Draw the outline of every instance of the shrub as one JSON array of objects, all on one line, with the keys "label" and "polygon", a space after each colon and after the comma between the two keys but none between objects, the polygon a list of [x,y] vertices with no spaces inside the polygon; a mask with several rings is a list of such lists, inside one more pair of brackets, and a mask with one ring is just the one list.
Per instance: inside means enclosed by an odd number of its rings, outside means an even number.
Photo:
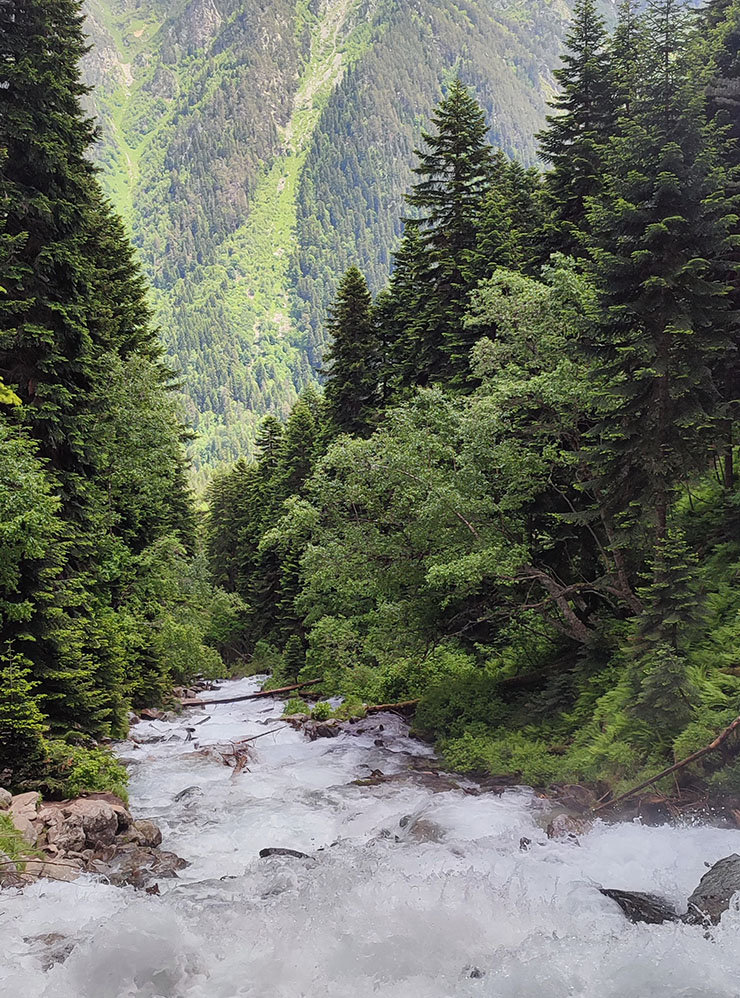
[{"label": "shrub", "polygon": [[331,704],[327,701],[319,701],[313,708],[311,712],[311,716],[314,720],[323,721],[330,719],[333,715],[333,710]]},{"label": "shrub", "polygon": [[284,704],[283,715],[305,714],[307,715],[311,713],[311,708],[303,699],[296,697],[292,697]]},{"label": "shrub", "polygon": [[128,798],[127,790],[128,774],[125,768],[107,748],[73,746],[62,740],[53,740],[48,743],[48,754],[39,784],[50,797],[75,797],[86,792],[112,792],[126,802]]}]

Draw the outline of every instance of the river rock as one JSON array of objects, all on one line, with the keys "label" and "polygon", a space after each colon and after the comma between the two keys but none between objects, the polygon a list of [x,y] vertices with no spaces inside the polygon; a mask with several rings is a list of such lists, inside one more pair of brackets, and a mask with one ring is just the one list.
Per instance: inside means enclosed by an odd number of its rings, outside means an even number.
[{"label": "river rock", "polygon": [[740,855],[733,854],[718,861],[702,878],[698,886],[688,900],[688,909],[682,920],[689,924],[718,924],[723,913],[728,910],[733,895],[740,890]]},{"label": "river rock", "polygon": [[593,822],[587,819],[576,817],[566,814],[558,814],[549,823],[546,830],[547,837],[550,839],[565,839],[578,843],[578,837],[585,834],[592,829]]},{"label": "river rock", "polygon": [[118,886],[129,885],[140,888],[144,887],[153,879],[177,878],[177,871],[188,866],[188,862],[175,854],[170,852],[151,848],[134,846],[134,847],[120,849],[106,866],[106,871],[111,883]]},{"label": "river rock", "polygon": [[329,738],[338,736],[342,730],[337,720],[331,720],[327,721],[310,721],[305,724],[304,729],[306,734],[311,741],[315,740],[319,738]]},{"label": "river rock", "polygon": [[64,882],[71,882],[79,877],[83,870],[82,862],[67,858],[54,859],[32,859],[25,862],[24,867],[25,874],[35,879],[41,877],[52,880]]},{"label": "river rock", "polygon": [[72,801],[61,812],[65,820],[76,824],[77,819],[80,820],[86,846],[92,849],[98,849],[112,844],[118,830],[118,817],[112,806],[107,801],[83,798]]},{"label": "river rock", "polygon": [[14,826],[18,832],[20,832],[25,842],[30,845],[35,845],[37,838],[37,831],[33,823],[24,813],[11,810],[10,815]]},{"label": "river rock", "polygon": [[12,813],[24,816],[31,821],[35,818],[41,799],[40,793],[32,791],[13,796],[11,800],[9,808]]},{"label": "river rock", "polygon": [[8,810],[11,804],[12,800],[12,794],[5,789],[0,787],[0,811]]},{"label": "river rock", "polygon": [[629,920],[634,923],[661,924],[665,922],[674,922],[679,920],[679,916],[673,905],[662,897],[649,893],[637,892],[600,888],[600,893],[616,902]]},{"label": "river rock", "polygon": [[142,845],[152,848],[160,845],[162,841],[162,834],[160,829],[152,821],[145,819],[134,821],[134,827],[139,836]]}]

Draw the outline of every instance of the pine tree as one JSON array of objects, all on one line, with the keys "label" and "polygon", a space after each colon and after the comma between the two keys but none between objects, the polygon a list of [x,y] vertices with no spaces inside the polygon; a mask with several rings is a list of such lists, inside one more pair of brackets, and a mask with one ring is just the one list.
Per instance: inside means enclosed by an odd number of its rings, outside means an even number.
[{"label": "pine tree", "polygon": [[478,277],[477,232],[483,199],[490,183],[491,147],[486,141],[487,127],[482,108],[458,77],[452,82],[448,93],[438,106],[432,118],[436,132],[422,132],[426,150],[415,150],[420,162],[413,170],[419,179],[405,200],[418,213],[414,219],[425,253],[425,270],[419,276],[422,292],[422,312],[414,323],[415,381],[421,384],[437,381],[451,381],[459,387],[465,386],[469,373],[470,339],[461,322],[468,294]]},{"label": "pine tree", "polygon": [[734,222],[732,202],[723,196],[726,184],[711,126],[706,124],[702,103],[701,76],[686,54],[687,13],[675,0],[652,0],[642,23],[644,39],[640,69],[641,88],[634,98],[630,117],[610,144],[602,193],[593,200],[589,218],[593,233],[592,251],[603,292],[604,319],[594,345],[613,411],[601,426],[602,489],[613,512],[624,512],[631,506],[634,514],[653,524],[657,541],[665,534],[668,507],[678,478],[703,465],[717,415],[718,394],[712,368],[727,346],[729,284],[717,274],[717,263],[727,253],[729,232]]},{"label": "pine tree", "polygon": [[[728,193],[735,195],[740,191],[740,3],[736,0],[711,0],[704,9],[701,53],[711,65],[711,77],[708,88],[707,114],[718,133],[720,154],[728,176]],[[727,489],[732,489],[737,478],[733,453],[736,442],[733,438],[734,429],[740,417],[740,330],[736,325],[731,349],[721,357],[717,366],[716,377],[724,408],[724,416],[719,425],[718,452],[722,467],[723,483]],[[736,245],[726,254],[733,288],[731,294],[732,308],[740,314],[740,293],[736,276],[740,270],[740,248]],[[740,227],[736,225],[735,232],[740,231]]]},{"label": "pine tree", "polygon": [[508,160],[499,150],[494,158],[495,165],[491,185],[482,206],[477,245],[480,258],[481,277],[488,278],[498,267],[535,275],[545,262],[542,249],[545,236],[545,205],[540,172],[533,168],[525,169],[519,162]]},{"label": "pine tree", "polygon": [[614,127],[614,111],[610,65],[604,21],[598,13],[596,0],[578,0],[574,8],[574,20],[566,42],[567,50],[561,67],[554,74],[560,86],[560,94],[550,105],[557,113],[547,117],[548,128],[538,135],[542,158],[552,167],[546,175],[546,188],[550,207],[552,232],[549,248],[571,255],[582,253],[583,231],[587,223],[587,199],[600,191],[602,174],[602,148]]},{"label": "pine tree", "polygon": [[331,310],[328,328],[331,339],[325,358],[327,364],[325,394],[328,420],[333,432],[366,435],[371,429],[376,409],[381,399],[379,384],[382,367],[381,342],[372,316],[372,299],[364,277],[357,267],[351,267],[341,281]]}]

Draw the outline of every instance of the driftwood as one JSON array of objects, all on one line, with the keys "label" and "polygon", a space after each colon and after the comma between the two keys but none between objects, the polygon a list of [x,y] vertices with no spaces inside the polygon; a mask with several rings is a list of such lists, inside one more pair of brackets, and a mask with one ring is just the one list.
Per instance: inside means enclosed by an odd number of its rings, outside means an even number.
[{"label": "driftwood", "polygon": [[420,699],[415,699],[399,702],[368,706],[365,711],[367,715],[383,712],[397,712],[402,713],[410,710],[418,705]]},{"label": "driftwood", "polygon": [[289,692],[320,683],[320,679],[312,680],[268,691],[261,691],[256,693],[229,698],[205,700],[199,699],[190,699],[182,701],[182,706],[187,707],[226,704],[257,699]]},{"label": "driftwood", "polygon": [[733,732],[740,728],[740,715],[728,726],[708,745],[650,778],[611,800],[597,805],[592,808],[593,811],[598,811],[621,802],[665,777],[674,773],[694,762],[713,752],[721,746]]}]

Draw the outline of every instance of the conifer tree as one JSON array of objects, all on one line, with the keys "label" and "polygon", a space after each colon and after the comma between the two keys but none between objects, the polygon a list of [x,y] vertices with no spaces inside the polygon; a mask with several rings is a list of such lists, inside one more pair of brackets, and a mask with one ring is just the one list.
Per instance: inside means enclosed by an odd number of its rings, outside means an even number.
[{"label": "conifer tree", "polygon": [[612,82],[604,21],[598,13],[596,0],[578,0],[574,8],[574,20],[566,42],[567,50],[561,67],[554,74],[560,86],[560,93],[551,105],[556,113],[547,117],[548,128],[539,135],[542,158],[552,167],[546,176],[546,186],[552,219],[551,249],[572,255],[582,253],[583,230],[587,220],[587,199],[600,191],[602,175],[602,147],[614,126]]},{"label": "conifer tree", "polygon": [[594,245],[592,251],[603,290],[604,320],[594,344],[614,410],[601,427],[602,486],[614,510],[623,512],[629,508],[652,524],[657,541],[665,535],[668,507],[678,478],[703,464],[717,414],[718,393],[712,369],[728,345],[728,283],[717,275],[717,263],[728,250],[728,234],[734,222],[732,201],[722,196],[727,185],[711,127],[705,121],[699,72],[686,53],[687,11],[674,0],[652,0],[642,23],[644,41],[639,71],[641,86],[633,101],[631,114],[609,146],[603,190],[589,213]]},{"label": "conifer tree", "polygon": [[327,364],[325,394],[328,422],[334,432],[365,435],[370,431],[376,409],[381,399],[379,383],[382,373],[382,349],[379,335],[372,314],[372,299],[364,277],[357,267],[351,267],[341,280],[330,314],[328,329],[331,339],[325,358]]},{"label": "conifer tree", "polygon": [[[704,10],[701,55],[708,60],[711,70],[711,77],[708,88],[707,112],[709,121],[716,127],[722,161],[727,171],[728,193],[736,195],[740,189],[740,2],[736,0],[712,0]],[[736,424],[740,415],[740,329],[735,322],[733,342],[729,351],[719,359],[716,376],[724,410],[724,417],[719,424],[718,452],[722,467],[723,484],[730,490],[737,480],[733,453],[738,441],[734,438]],[[740,272],[740,247],[733,245],[727,254],[726,262],[730,270],[729,276],[732,283],[731,301],[733,310],[740,315],[740,288],[737,277]],[[736,225],[735,232],[740,231],[740,227]]]},{"label": "conifer tree", "polygon": [[461,322],[467,296],[478,277],[477,234],[483,198],[490,182],[491,166],[491,146],[486,142],[487,126],[482,108],[458,77],[452,82],[448,93],[438,106],[432,118],[436,132],[422,132],[426,149],[415,151],[420,160],[414,170],[418,180],[407,197],[407,202],[417,213],[415,220],[425,256],[425,268],[419,279],[423,289],[422,310],[415,323],[414,336],[416,353],[415,380],[421,384],[443,380],[463,387],[468,377],[471,341]]}]

